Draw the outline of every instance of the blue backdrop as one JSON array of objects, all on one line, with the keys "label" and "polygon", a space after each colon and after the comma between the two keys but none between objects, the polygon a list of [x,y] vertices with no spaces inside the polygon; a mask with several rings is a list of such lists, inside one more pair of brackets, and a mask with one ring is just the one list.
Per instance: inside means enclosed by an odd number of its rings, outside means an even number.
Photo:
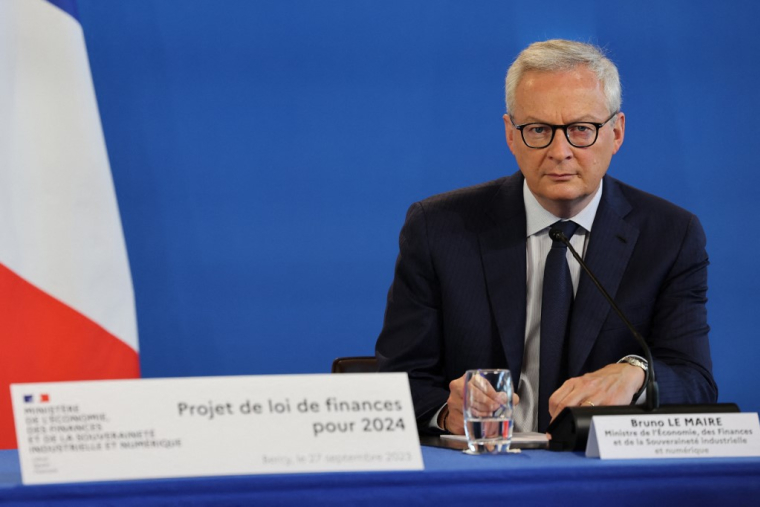
[{"label": "blue backdrop", "polygon": [[528,2],[232,0],[79,0],[79,4],[125,232],[136,293],[143,373],[144,377],[313,372],[326,372],[335,356],[373,354],[397,250],[397,237],[408,205],[428,195],[513,173],[517,168],[503,140],[503,77],[514,56],[532,41],[558,37],[594,42],[606,48],[622,72],[627,139],[610,167],[610,174],[698,213],[706,229],[711,260],[709,316],[715,373],[723,401],[737,401],[744,410],[760,410],[758,363],[760,348],[754,317],[758,310],[756,254],[760,242],[752,217],[760,182],[757,161],[760,69],[759,4],[751,1]]}]

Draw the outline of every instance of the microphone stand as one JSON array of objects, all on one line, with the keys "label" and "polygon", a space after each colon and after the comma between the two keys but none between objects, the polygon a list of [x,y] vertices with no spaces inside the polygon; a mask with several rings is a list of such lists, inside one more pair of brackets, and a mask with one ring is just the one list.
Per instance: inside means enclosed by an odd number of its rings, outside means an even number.
[{"label": "microphone stand", "polygon": [[592,416],[659,414],[716,413],[739,412],[738,406],[734,403],[687,405],[666,405],[661,407],[659,403],[659,389],[656,381],[655,370],[650,348],[644,339],[637,331],[580,256],[562,231],[553,227],[549,233],[552,240],[564,243],[579,264],[608,302],[641,346],[648,364],[646,383],[646,405],[639,405],[567,407],[548,425],[547,432],[551,437],[548,449],[556,451],[584,451],[591,423]]}]

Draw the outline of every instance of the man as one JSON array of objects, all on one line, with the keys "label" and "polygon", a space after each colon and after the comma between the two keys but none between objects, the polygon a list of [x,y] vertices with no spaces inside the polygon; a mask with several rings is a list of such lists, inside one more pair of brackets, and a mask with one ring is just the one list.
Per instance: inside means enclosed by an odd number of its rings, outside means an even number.
[{"label": "man", "polygon": [[400,251],[376,350],[380,371],[408,371],[419,430],[463,434],[462,394],[465,370],[479,368],[510,368],[520,401],[515,410],[516,431],[545,431],[551,419],[567,406],[641,403],[648,367],[637,342],[563,245],[548,237],[551,226],[570,227],[566,235],[651,347],[663,403],[709,403],[717,400],[717,388],[712,376],[706,317],[707,257],[703,230],[696,216],[668,202],[635,189],[605,175],[612,159],[623,143],[626,117],[620,110],[621,98],[618,71],[597,47],[576,42],[555,40],[532,44],[518,56],[506,75],[506,141],[521,171],[509,177],[435,196],[411,206],[400,236]]}]

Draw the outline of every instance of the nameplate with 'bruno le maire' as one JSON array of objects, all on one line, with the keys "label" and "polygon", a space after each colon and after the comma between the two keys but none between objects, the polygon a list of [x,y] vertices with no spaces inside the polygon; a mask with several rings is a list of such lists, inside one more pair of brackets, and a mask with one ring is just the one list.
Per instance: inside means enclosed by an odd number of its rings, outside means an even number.
[{"label": "nameplate with 'bruno le maire'", "polygon": [[757,413],[714,413],[710,414],[674,414],[595,416],[592,420],[585,456],[605,459],[682,458],[740,457],[760,456],[760,426]]},{"label": "nameplate with 'bruno le maire'", "polygon": [[371,374],[242,376],[14,384],[11,391],[23,484],[33,484],[222,475],[423,469],[407,374]]}]

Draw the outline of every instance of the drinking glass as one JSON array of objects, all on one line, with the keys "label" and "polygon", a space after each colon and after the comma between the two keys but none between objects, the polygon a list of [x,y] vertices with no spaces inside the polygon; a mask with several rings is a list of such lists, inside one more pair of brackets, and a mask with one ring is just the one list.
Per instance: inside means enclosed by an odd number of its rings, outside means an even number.
[{"label": "drinking glass", "polygon": [[464,414],[465,430],[470,454],[507,452],[511,443],[513,423],[513,410],[512,397],[513,393],[512,380],[509,370],[505,369],[480,369],[466,371],[464,394]]}]

